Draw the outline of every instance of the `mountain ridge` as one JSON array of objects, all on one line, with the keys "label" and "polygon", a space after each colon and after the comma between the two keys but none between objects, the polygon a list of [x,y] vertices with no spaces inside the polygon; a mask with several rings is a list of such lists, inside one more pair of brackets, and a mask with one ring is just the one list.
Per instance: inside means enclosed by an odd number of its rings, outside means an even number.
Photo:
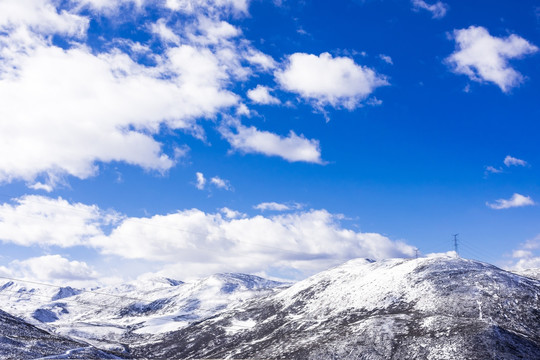
[{"label": "mountain ridge", "polygon": [[[149,277],[130,283],[87,291],[70,288],[28,288],[11,280],[0,286],[0,292],[9,299],[3,305],[16,310],[35,325],[26,324],[21,318],[19,325],[21,329],[36,325],[40,336],[54,344],[66,341],[71,345],[57,347],[57,355],[78,357],[91,357],[103,351],[104,356],[121,356],[127,358],[213,358],[362,359],[376,360],[381,359],[540,359],[540,281],[500,269],[493,265],[452,256],[442,255],[416,259],[389,259],[385,260],[355,259],[293,284],[285,284],[246,274],[222,273],[189,282],[160,277]],[[6,338],[4,346],[12,341]]]},{"label": "mountain ridge", "polygon": [[419,358],[442,359],[540,359],[540,282],[505,271],[489,264],[453,257],[444,256],[418,259],[393,259],[374,262],[364,259],[354,260],[301,281],[282,291],[252,300],[245,304],[156,339],[152,344],[133,349],[134,356],[179,358],[252,358],[323,359],[408,359]]}]

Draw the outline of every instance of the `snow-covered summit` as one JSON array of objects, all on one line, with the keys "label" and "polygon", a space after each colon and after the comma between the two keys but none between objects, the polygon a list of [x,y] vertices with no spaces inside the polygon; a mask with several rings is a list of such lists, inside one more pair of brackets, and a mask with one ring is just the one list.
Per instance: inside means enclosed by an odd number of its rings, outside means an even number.
[{"label": "snow-covered summit", "polygon": [[417,259],[393,259],[373,262],[365,259],[352,260],[342,265],[315,275],[288,288],[264,298],[255,299],[231,310],[168,335],[152,345],[138,349],[135,354],[142,356],[148,355],[205,358],[219,357],[313,359],[408,359],[419,358],[442,359],[510,359],[517,358],[540,359],[540,282],[502,270],[492,265],[453,256],[437,256]]}]

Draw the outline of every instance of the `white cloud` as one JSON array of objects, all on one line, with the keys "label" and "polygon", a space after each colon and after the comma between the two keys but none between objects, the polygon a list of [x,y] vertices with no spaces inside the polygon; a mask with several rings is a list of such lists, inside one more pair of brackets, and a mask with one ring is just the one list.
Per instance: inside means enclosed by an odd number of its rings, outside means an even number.
[{"label": "white cloud", "polygon": [[104,12],[116,12],[125,5],[135,5],[136,8],[140,9],[147,5],[151,5],[157,3],[170,10],[187,14],[196,14],[201,12],[205,12],[214,16],[219,12],[229,12],[235,15],[248,15],[248,10],[249,0],[161,0],[158,2],[154,0],[73,0],[74,3],[77,3],[81,6],[87,7],[95,11]]},{"label": "white cloud", "polygon": [[507,92],[512,88],[517,86],[524,81],[523,76],[509,65],[508,60],[537,52],[538,48],[524,39],[514,34],[504,38],[495,37],[490,35],[487,29],[475,26],[471,26],[466,29],[454,30],[454,36],[457,47],[456,51],[449,57],[446,60],[451,66],[454,72],[467,75],[472,80],[482,82],[482,81],[495,83],[500,87],[503,92]]},{"label": "white cloud", "polygon": [[135,5],[136,9],[140,9],[150,0],[118,0],[114,1],[106,0],[72,0],[73,4],[77,4],[78,9],[87,8],[91,10],[96,12],[109,13],[115,13],[123,7],[127,5]]},{"label": "white cloud", "polygon": [[508,267],[513,270],[520,272],[531,269],[540,269],[540,254],[537,249],[540,249],[540,236],[537,237],[520,244],[519,248],[512,252],[512,257],[517,260],[513,263],[508,266]]},{"label": "white cloud", "polygon": [[256,209],[263,211],[269,210],[272,211],[284,211],[291,210],[291,207],[285,204],[273,202],[263,202],[253,207]]},{"label": "white cloud", "polygon": [[208,181],[205,177],[203,173],[197,171],[196,176],[196,182],[195,186],[200,190],[205,190],[206,186],[208,183],[215,187],[219,189],[228,190],[232,190],[232,188],[229,181],[221,178],[218,176],[211,177],[209,183]]},{"label": "white cloud", "polygon": [[185,145],[181,145],[183,146],[175,147],[174,150],[174,159],[176,160],[181,159],[187,157],[190,151],[191,150],[189,146]]},{"label": "white cloud", "polygon": [[[222,41],[239,36],[241,33],[241,31],[229,23],[225,21],[216,21],[216,20],[203,17],[198,18],[198,29],[201,33],[201,37],[197,37],[198,42],[208,44],[217,44]],[[191,33],[190,35],[192,38],[193,36]]]},{"label": "white cloud", "polygon": [[18,260],[12,261],[7,268],[12,277],[28,279],[55,283],[69,281],[83,281],[94,280],[98,277],[98,273],[86,263],[81,261],[71,261],[59,255],[44,255],[46,256],[36,257],[20,261]]},{"label": "white cloud", "polygon": [[217,176],[215,176],[211,178],[210,182],[216,187],[220,189],[229,190],[231,190],[231,186],[229,181],[227,180],[225,180]]},{"label": "white cloud", "polygon": [[151,25],[151,31],[158,36],[161,40],[165,42],[169,42],[175,44],[179,44],[180,40],[179,36],[173,32],[173,30],[168,27],[165,19],[159,19],[157,22]]},{"label": "white cloud", "polygon": [[531,206],[536,204],[529,196],[524,196],[515,192],[510,199],[499,199],[492,203],[487,202],[486,205],[491,208],[497,210],[518,207]]},{"label": "white cloud", "polygon": [[535,238],[528,240],[524,243],[522,245],[523,248],[529,250],[536,250],[540,249],[540,235]]},{"label": "white cloud", "polygon": [[417,11],[423,9],[421,10],[426,10],[431,13],[433,18],[443,18],[446,14],[448,10],[448,5],[440,1],[433,4],[429,4],[423,0],[411,0],[412,6],[413,4],[413,9]]},{"label": "white cloud", "polygon": [[203,190],[205,186],[207,181],[203,173],[199,172],[197,172],[196,175],[196,185],[197,189],[202,190]]},{"label": "white cloud", "polygon": [[220,211],[227,219],[234,219],[245,218],[248,216],[247,215],[241,212],[230,209],[231,208],[223,207],[225,208],[221,208]]},{"label": "white cloud", "polygon": [[0,206],[0,241],[23,246],[51,246],[70,247],[80,245],[85,245],[88,239],[102,234],[102,227],[104,221],[109,223],[115,218],[109,218],[95,206],[90,206],[79,203],[71,203],[61,198],[54,199],[46,197],[29,195],[14,200],[14,204],[5,203]]},{"label": "white cloud", "polygon": [[504,171],[500,168],[496,168],[492,166],[486,166],[485,171],[486,169],[486,174],[491,173],[496,174],[501,173]]},{"label": "white cloud", "polygon": [[2,0],[0,3],[0,30],[13,32],[24,28],[28,28],[43,34],[60,34],[80,37],[84,36],[89,23],[88,19],[84,17],[64,11],[57,11],[54,5],[49,0]]},{"label": "white cloud", "polygon": [[[49,0],[8,0],[0,2],[0,118],[0,151],[11,155],[0,158],[0,182],[23,180],[35,188],[51,189],[68,175],[84,179],[97,174],[99,163],[118,161],[163,173],[175,165],[179,153],[165,153],[162,144],[155,137],[160,131],[183,130],[198,138],[205,136],[199,121],[239,106],[239,97],[228,90],[233,80],[245,81],[255,70],[268,71],[273,65],[273,59],[253,48],[238,29],[220,18],[224,13],[247,14],[248,0],[169,1],[165,3],[142,0],[105,1],[101,0],[82,0],[61,3]],[[132,12],[135,19],[138,9],[150,6],[164,6],[187,15],[181,23],[166,24],[167,12],[155,24],[141,24],[140,29],[158,34],[163,43],[163,53],[150,54],[148,44],[134,43],[128,38],[116,38],[99,50],[92,48],[85,43],[90,16],[82,16],[81,7],[110,16],[119,10]],[[54,45],[52,35],[60,36],[68,45],[64,48]],[[136,61],[140,54],[151,57],[151,64]],[[122,51],[125,45],[134,53],[133,57]],[[122,6],[134,3],[135,8]]]},{"label": "white cloud", "polygon": [[507,156],[506,156],[504,160],[504,164],[508,167],[513,166],[526,166],[527,164],[527,162],[523,160],[519,159],[516,158],[509,155]]},{"label": "white cloud", "polygon": [[[168,8],[172,10],[187,13],[196,13],[202,9],[207,12],[214,13],[218,11],[230,11],[234,14],[241,15],[246,15],[248,11],[249,0],[165,0],[165,3]],[[108,1],[106,0],[96,0],[99,1]]]},{"label": "white cloud", "polygon": [[[361,233],[342,228],[339,222],[339,216],[333,215],[323,210],[313,210],[291,214],[269,217],[258,216],[240,219],[225,218],[218,214],[210,214],[194,209],[166,215],[142,219],[127,219],[108,236],[94,239],[92,244],[106,254],[116,255],[126,258],[152,260],[170,264],[170,271],[176,271],[175,275],[181,278],[221,271],[256,272],[270,273],[275,269],[285,269],[305,275],[356,257],[382,258],[400,256],[413,256],[414,248],[403,243],[393,241],[379,234],[369,233]],[[175,262],[183,265],[174,267]]]},{"label": "white cloud", "polygon": [[[507,156],[506,156],[503,162],[506,167],[517,166],[521,166],[523,167],[528,165],[528,163],[524,160],[519,159],[509,155]],[[501,167],[497,168],[492,166],[486,166],[485,170],[485,174],[486,176],[491,173],[494,174],[502,173],[503,172],[503,168]]]},{"label": "white cloud", "polygon": [[[213,116],[219,109],[234,105],[238,98],[221,87],[226,76],[219,67],[218,61],[211,52],[186,45],[170,49],[163,63],[156,69],[134,63],[129,57],[116,51],[95,55],[83,47],[66,50],[37,41],[34,49],[28,53],[17,54],[9,61],[18,64],[15,69],[7,65],[1,67],[0,94],[4,104],[0,109],[0,117],[5,120],[0,124],[0,151],[12,154],[0,160],[0,180],[24,179],[30,182],[41,173],[66,174],[85,179],[97,172],[95,161],[122,161],[149,169],[164,171],[174,165],[174,160],[161,152],[161,145],[151,137],[163,123],[173,129],[195,129],[195,118]],[[167,79],[160,78],[165,71],[169,74]]]},{"label": "white cloud", "polygon": [[257,85],[257,87],[248,91],[247,94],[248,98],[254,102],[260,104],[280,104],[280,100],[270,94],[270,88],[261,85]]},{"label": "white cloud", "polygon": [[296,53],[289,56],[284,68],[275,72],[276,79],[283,89],[295,93],[308,100],[314,102],[316,106],[323,107],[328,105],[338,108],[342,107],[351,110],[359,106],[361,101],[367,97],[378,87],[388,85],[386,79],[368,67],[357,65],[351,58],[343,57],[333,57],[328,53],[323,53],[319,56],[303,53]]},{"label": "white cloud", "polygon": [[221,133],[234,149],[243,153],[258,153],[270,156],[278,156],[290,162],[305,162],[323,164],[318,140],[308,139],[302,135],[298,136],[292,131],[285,137],[266,131],[261,131],[252,126],[248,128],[238,123],[234,126],[236,131],[232,131],[229,127],[221,126]]},{"label": "white cloud", "polygon": [[520,249],[518,250],[514,250],[512,254],[512,257],[515,258],[522,258],[526,257],[527,258],[532,256],[533,254],[531,251],[527,250]]},{"label": "white cloud", "polygon": [[41,183],[42,182],[37,182],[35,183],[28,186],[28,187],[35,190],[42,190],[47,192],[51,192],[53,191],[53,187],[49,184]]},{"label": "white cloud", "polygon": [[251,48],[244,54],[245,59],[252,64],[257,66],[261,68],[262,70],[267,71],[274,69],[276,67],[276,63],[274,59],[270,56],[259,51],[255,49]]},{"label": "white cloud", "polygon": [[380,53],[379,58],[382,60],[387,63],[391,65],[393,65],[393,61],[391,57],[383,54],[381,54]]},{"label": "white cloud", "polygon": [[[39,245],[45,247],[55,245],[66,247],[83,246],[124,259],[141,260],[160,263],[180,278],[223,272],[273,273],[282,272],[302,277],[355,257],[385,258],[414,255],[414,248],[399,241],[393,241],[382,235],[374,233],[363,233],[343,227],[340,222],[342,216],[332,214],[324,210],[299,211],[287,214],[268,217],[260,216],[250,217],[230,209],[222,209],[217,213],[208,213],[195,209],[179,211],[165,215],[137,218],[106,214],[97,207],[42,197],[24,197],[15,206],[8,204],[2,205],[1,237],[3,241],[25,246]],[[83,278],[95,276],[93,270],[84,264],[56,257],[50,258],[51,268],[45,267],[47,277]],[[19,269],[38,269],[47,258],[20,263]]]}]

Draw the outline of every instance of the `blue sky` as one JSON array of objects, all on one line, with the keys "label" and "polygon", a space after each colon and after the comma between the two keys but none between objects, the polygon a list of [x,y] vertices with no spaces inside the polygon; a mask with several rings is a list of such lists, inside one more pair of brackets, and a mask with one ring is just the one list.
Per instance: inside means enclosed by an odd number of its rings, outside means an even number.
[{"label": "blue sky", "polygon": [[46,281],[106,284],[133,278],[147,272],[183,279],[218,272],[247,272],[275,278],[298,279],[355,257],[386,258],[452,250],[452,234],[459,233],[461,255],[516,269],[540,267],[539,154],[537,150],[540,83],[540,8],[535,1],[505,1],[341,0],[337,1],[189,0],[126,0],[111,2],[96,0],[6,0],[0,4],[0,79],[1,119],[0,203],[0,274]]}]

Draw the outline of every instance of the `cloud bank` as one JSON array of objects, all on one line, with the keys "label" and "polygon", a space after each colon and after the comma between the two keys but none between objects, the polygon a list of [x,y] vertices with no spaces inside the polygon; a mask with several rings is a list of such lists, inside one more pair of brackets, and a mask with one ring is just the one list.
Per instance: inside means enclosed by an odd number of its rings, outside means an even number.
[{"label": "cloud bank", "polygon": [[[103,255],[108,255],[124,259],[137,259],[159,263],[172,276],[183,278],[220,272],[242,272],[279,275],[285,277],[300,278],[356,257],[367,257],[377,259],[392,257],[408,257],[414,255],[414,248],[400,241],[393,241],[381,234],[359,232],[344,227],[339,220],[343,217],[324,210],[302,210],[271,216],[247,216],[229,209],[214,213],[207,213],[197,209],[182,210],[167,214],[144,217],[131,217],[103,211],[95,206],[68,202],[64,199],[35,196],[17,199],[11,204],[2,204],[0,223],[0,238],[2,242],[24,246],[65,247],[81,246],[93,249]],[[77,263],[70,265],[70,273],[88,276],[94,276],[92,271]],[[65,263],[57,259],[56,263]]]},{"label": "cloud bank", "polygon": [[[231,90],[235,83],[246,81],[257,72],[270,72],[276,65],[272,58],[253,47],[243,36],[241,31],[227,20],[248,15],[249,0],[169,0],[165,1],[135,0],[112,1],[82,0],[63,2],[48,0],[7,0],[0,3],[0,96],[3,104],[0,108],[0,152],[11,155],[0,158],[0,183],[22,180],[35,189],[50,191],[68,175],[84,179],[98,174],[100,163],[122,162],[158,173],[165,173],[176,164],[182,148],[166,149],[157,136],[164,132],[181,131],[200,139],[205,138],[202,122],[241,106],[240,97]],[[87,39],[96,23],[89,22],[92,17],[115,19],[123,12],[145,25],[137,28],[151,39],[142,44],[113,32],[102,46],[92,47]],[[259,86],[247,94],[255,102],[266,104],[279,103],[267,88]],[[151,20],[144,15],[149,8],[158,12],[163,17]],[[266,150],[257,153],[275,155],[276,151]],[[291,136],[293,142],[299,142],[299,138]],[[283,139],[283,145],[291,142]]]}]

